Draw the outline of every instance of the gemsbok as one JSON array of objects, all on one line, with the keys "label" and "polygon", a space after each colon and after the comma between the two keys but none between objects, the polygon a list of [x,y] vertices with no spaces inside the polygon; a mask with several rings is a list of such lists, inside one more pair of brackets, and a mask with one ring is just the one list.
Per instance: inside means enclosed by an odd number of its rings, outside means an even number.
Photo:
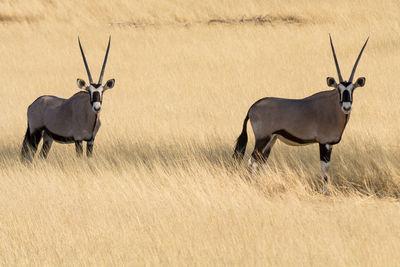
[{"label": "gemsbok", "polygon": [[248,140],[247,133],[247,121],[250,119],[255,137],[255,147],[249,160],[248,167],[250,173],[254,173],[258,168],[259,165],[265,163],[277,138],[278,139],[289,145],[305,145],[319,142],[320,161],[324,182],[328,181],[327,174],[331,158],[332,146],[340,142],[346,125],[349,119],[353,100],[353,93],[355,88],[364,86],[366,80],[364,77],[358,78],[354,84],[353,81],[354,75],[361,56],[369,38],[365,42],[357,58],[348,81],[344,81],[342,77],[332,41],[330,35],[330,42],[333,55],[339,80],[338,84],[333,77],[327,77],[327,86],[335,88],[332,90],[319,92],[303,99],[289,99],[268,97],[259,100],[251,106],[244,121],[242,132],[236,142],[233,157],[239,160],[243,158]]},{"label": "gemsbok", "polygon": [[78,36],[78,42],[88,77],[89,81],[88,86],[83,79],[77,79],[77,84],[79,88],[83,90],[66,99],[48,95],[41,96],[32,103],[28,108],[27,114],[28,120],[28,126],[22,146],[21,155],[22,159],[32,161],[38,147],[39,143],[43,136],[43,144],[40,153],[40,157],[46,159],[54,139],[58,143],[75,143],[76,152],[79,157],[83,154],[83,141],[87,141],[87,148],[86,153],[89,158],[92,154],[93,148],[95,138],[101,124],[99,119],[104,91],[113,88],[115,83],[115,79],[109,79],[103,87],[102,81],[110,47],[111,36],[110,36],[103,64],[98,82],[94,83]]}]

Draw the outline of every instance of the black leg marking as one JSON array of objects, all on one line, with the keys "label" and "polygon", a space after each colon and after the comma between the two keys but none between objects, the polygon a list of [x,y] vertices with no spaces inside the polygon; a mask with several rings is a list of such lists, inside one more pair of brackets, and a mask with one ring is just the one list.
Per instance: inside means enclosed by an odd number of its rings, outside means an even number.
[{"label": "black leg marking", "polygon": [[87,144],[87,149],[86,151],[87,157],[92,157],[93,148],[94,144],[94,140],[90,140],[92,141],[88,141]]},{"label": "black leg marking", "polygon": [[41,140],[42,136],[42,130],[38,130],[31,134],[30,139],[30,144],[33,154],[35,154],[38,148],[38,145]]},{"label": "black leg marking", "polygon": [[271,136],[268,136],[268,137],[264,139],[256,140],[255,145],[255,147],[252,153],[252,157],[256,162],[260,163],[264,163],[266,162],[266,158],[264,156],[264,151],[263,151],[266,147],[271,139]]},{"label": "black leg marking", "polygon": [[324,181],[327,182],[328,182],[327,172],[328,172],[331,156],[332,149],[332,145],[326,144],[319,144],[320,156],[321,169],[323,174]]},{"label": "black leg marking", "polygon": [[29,127],[28,127],[23,143],[22,147],[21,154],[23,160],[28,159],[31,163],[33,160],[33,158],[37,150],[39,142],[40,142],[42,135],[42,130],[38,130],[31,134],[30,131]]},{"label": "black leg marking", "polygon": [[83,146],[82,141],[75,141],[75,145],[76,151],[77,156],[80,157],[83,155]]},{"label": "black leg marking", "polygon": [[248,162],[248,169],[251,174],[255,173],[257,171],[259,164],[261,164],[265,163],[269,153],[270,152],[265,150],[271,139],[271,136],[269,136],[263,139],[256,140],[255,147],[250,158]]},{"label": "black leg marking", "polygon": [[273,146],[275,144],[276,140],[276,135],[272,135],[270,138],[269,142],[266,145],[263,149],[263,156],[264,162],[266,162],[269,156]]},{"label": "black leg marking", "polygon": [[43,138],[43,143],[42,148],[40,152],[40,156],[41,158],[46,159],[47,157],[53,142],[53,139],[46,133],[44,133]]}]

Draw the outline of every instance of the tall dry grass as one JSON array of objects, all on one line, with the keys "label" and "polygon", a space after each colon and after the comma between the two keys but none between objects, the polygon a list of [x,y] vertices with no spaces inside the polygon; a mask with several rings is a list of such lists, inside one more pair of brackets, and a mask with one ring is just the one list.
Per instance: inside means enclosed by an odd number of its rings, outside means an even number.
[{"label": "tall dry grass", "polygon": [[[398,103],[397,65],[400,61],[398,1],[388,1],[378,4],[374,1],[200,1],[98,1],[94,2],[36,0],[0,2],[0,82],[1,114],[0,125],[0,265],[274,265],[361,265],[394,266],[398,264],[400,231],[399,222],[400,165]],[[367,77],[366,86],[356,90],[352,114],[341,143],[334,147],[330,172],[330,197],[321,194],[318,146],[290,147],[277,143],[262,174],[251,182],[243,164],[238,166],[231,159],[232,148],[248,108],[256,100],[265,96],[299,98],[327,89],[325,76],[336,76],[327,33],[332,34],[343,74],[348,76],[366,36],[372,36],[355,75]],[[87,79],[77,43],[77,34],[81,37],[93,75],[98,77],[109,33],[113,36],[105,78],[116,78],[116,87],[104,94],[102,126],[96,139],[93,159],[76,159],[73,145],[54,144],[47,161],[36,160],[31,166],[19,163],[20,147],[26,127],[26,107],[39,96],[47,93],[67,98],[77,91],[76,77]],[[249,127],[250,137],[246,159],[254,141]],[[266,22],[258,23],[256,17],[266,18]]]}]

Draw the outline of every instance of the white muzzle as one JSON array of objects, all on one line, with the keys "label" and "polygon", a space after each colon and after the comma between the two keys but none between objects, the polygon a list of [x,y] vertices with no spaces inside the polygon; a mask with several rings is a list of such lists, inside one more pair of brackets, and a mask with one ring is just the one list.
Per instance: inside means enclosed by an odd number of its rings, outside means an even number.
[{"label": "white muzzle", "polygon": [[100,112],[101,110],[101,103],[99,102],[94,102],[92,106],[94,112]]}]

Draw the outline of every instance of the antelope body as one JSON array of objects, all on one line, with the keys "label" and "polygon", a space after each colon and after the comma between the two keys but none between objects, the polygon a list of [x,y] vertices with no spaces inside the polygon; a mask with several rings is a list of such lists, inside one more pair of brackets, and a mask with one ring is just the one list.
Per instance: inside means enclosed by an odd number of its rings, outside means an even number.
[{"label": "antelope body", "polygon": [[110,38],[107,49],[98,83],[93,82],[79,38],[78,40],[81,52],[90,83],[87,87],[85,81],[81,79],[77,79],[78,87],[85,90],[77,93],[67,99],[47,95],[39,97],[28,108],[28,125],[22,147],[21,154],[22,158],[31,161],[37,150],[39,142],[43,137],[43,145],[39,155],[46,159],[54,139],[54,141],[62,143],[75,143],[76,151],[79,157],[83,152],[83,141],[87,141],[87,155],[91,157],[95,138],[101,124],[99,116],[104,91],[113,87],[115,83],[114,79],[108,80],[103,87],[102,80],[107,60],[110,44]]},{"label": "antelope body", "polygon": [[333,54],[339,78],[339,84],[331,77],[326,78],[328,86],[336,88],[332,90],[319,92],[303,99],[288,99],[267,97],[259,100],[251,106],[244,121],[241,135],[237,139],[233,157],[237,159],[242,159],[244,155],[248,138],[247,135],[247,121],[250,120],[255,137],[255,147],[248,164],[249,172],[255,172],[260,164],[265,163],[276,140],[279,139],[285,143],[291,145],[305,145],[315,143],[319,143],[321,169],[323,174],[324,180],[327,181],[327,174],[332,150],[332,146],[340,142],[344,130],[350,116],[354,88],[365,86],[365,77],[358,78],[355,83],[352,82],[357,65],[368,40],[368,38],[359,54],[348,82],[343,80],[340,71],[332,41],[330,40]]}]

